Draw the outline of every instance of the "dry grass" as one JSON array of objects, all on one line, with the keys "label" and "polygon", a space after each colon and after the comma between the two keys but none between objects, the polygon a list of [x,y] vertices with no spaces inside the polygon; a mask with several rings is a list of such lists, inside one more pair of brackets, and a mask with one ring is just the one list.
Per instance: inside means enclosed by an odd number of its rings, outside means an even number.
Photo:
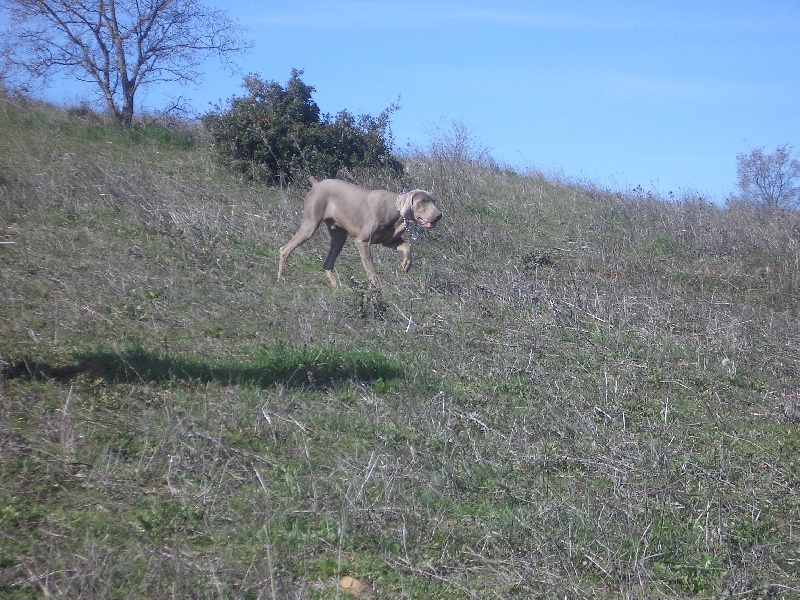
[{"label": "dry grass", "polygon": [[[451,138],[410,158],[406,184],[434,189],[445,215],[442,225],[416,242],[416,267],[405,276],[392,252],[375,252],[381,293],[366,288],[356,250],[347,245],[336,268],[349,287],[330,289],[319,267],[328,242],[319,234],[293,256],[287,285],[274,283],[277,251],[297,225],[303,189],[248,188],[215,169],[198,131],[120,131],[83,116],[3,100],[0,104],[0,368],[0,596],[12,598],[344,598],[355,579],[364,598],[681,597],[792,598],[800,594],[798,425],[800,220],[796,213],[768,213],[737,207],[726,210],[692,199],[667,204],[506,171]],[[392,185],[383,173],[355,173],[357,182]]]}]

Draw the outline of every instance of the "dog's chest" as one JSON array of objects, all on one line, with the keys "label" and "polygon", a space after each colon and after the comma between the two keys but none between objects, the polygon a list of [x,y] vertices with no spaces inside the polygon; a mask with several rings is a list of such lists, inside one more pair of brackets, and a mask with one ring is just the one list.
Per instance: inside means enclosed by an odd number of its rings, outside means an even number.
[{"label": "dog's chest", "polygon": [[405,230],[405,226],[400,218],[396,220],[382,225],[374,230],[370,238],[373,243],[378,243],[385,244],[396,240],[401,237]]}]

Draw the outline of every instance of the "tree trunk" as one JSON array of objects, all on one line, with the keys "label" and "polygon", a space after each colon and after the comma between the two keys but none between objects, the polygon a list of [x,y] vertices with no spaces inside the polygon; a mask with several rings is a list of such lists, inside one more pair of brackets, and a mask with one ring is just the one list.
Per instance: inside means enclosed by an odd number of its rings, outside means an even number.
[{"label": "tree trunk", "polygon": [[120,124],[124,127],[129,128],[132,126],[134,111],[134,89],[125,90],[124,96],[123,105],[119,118]]}]

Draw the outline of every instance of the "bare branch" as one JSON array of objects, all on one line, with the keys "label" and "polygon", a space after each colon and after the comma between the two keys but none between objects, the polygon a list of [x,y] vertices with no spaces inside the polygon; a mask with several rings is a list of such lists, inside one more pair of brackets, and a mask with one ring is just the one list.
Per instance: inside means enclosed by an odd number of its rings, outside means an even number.
[{"label": "bare branch", "polygon": [[130,125],[133,116],[135,95],[140,87],[169,82],[199,83],[201,77],[199,66],[208,54],[216,55],[226,67],[231,67],[230,58],[247,50],[251,45],[241,38],[239,28],[223,11],[207,7],[197,0],[7,0],[4,6],[12,24],[5,36],[14,42],[8,61],[34,78],[43,78],[58,72],[73,74],[77,79],[95,83],[108,108],[121,124]]},{"label": "bare branch", "polygon": [[737,170],[739,185],[743,200],[763,205],[768,208],[781,208],[800,204],[800,161],[792,158],[792,147],[788,144],[781,145],[771,154],[766,154],[763,148],[758,148],[750,152],[737,155]]}]

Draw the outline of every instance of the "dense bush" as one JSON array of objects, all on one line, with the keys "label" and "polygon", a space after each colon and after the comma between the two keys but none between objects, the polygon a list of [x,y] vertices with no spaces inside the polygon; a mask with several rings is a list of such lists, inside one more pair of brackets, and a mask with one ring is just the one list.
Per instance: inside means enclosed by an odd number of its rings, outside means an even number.
[{"label": "dense bush", "polygon": [[210,133],[219,160],[227,166],[251,179],[276,183],[291,181],[302,175],[334,176],[342,169],[380,166],[399,172],[402,164],[392,155],[389,119],[398,106],[392,104],[377,117],[366,115],[354,116],[344,109],[335,116],[323,115],[311,95],[316,90],[299,79],[303,71],[295,70],[285,87],[273,81],[265,81],[254,75],[248,75],[243,82],[248,95],[230,98],[225,111],[218,106],[203,117],[203,122]]}]

